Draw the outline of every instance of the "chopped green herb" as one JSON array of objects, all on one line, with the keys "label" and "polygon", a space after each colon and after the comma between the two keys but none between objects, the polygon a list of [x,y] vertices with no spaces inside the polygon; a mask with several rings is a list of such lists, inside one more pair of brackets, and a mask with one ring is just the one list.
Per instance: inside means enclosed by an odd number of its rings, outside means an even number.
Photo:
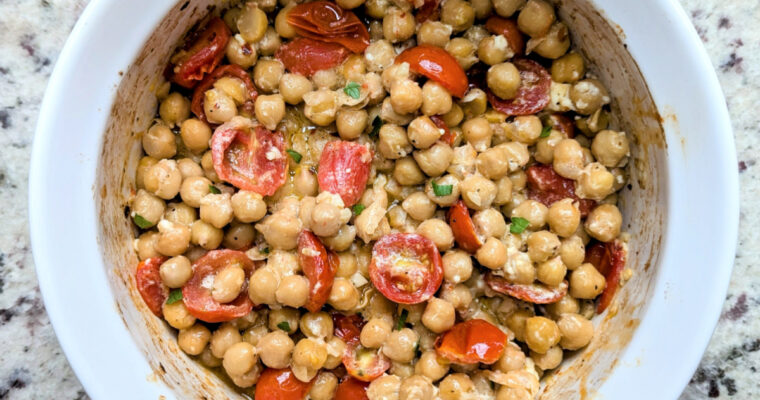
[{"label": "chopped green herb", "polygon": [[261,253],[265,254],[269,254],[270,253],[270,249],[268,247],[261,249]]},{"label": "chopped green herb", "polygon": [[372,124],[372,129],[369,135],[372,138],[377,138],[379,135],[379,131],[383,124],[383,122],[379,115],[377,116],[373,119]]},{"label": "chopped green herb", "polygon": [[439,197],[444,196],[452,195],[453,185],[440,185],[435,182],[436,181],[431,181],[432,186],[434,194]]},{"label": "chopped green herb", "polygon": [[544,126],[539,137],[542,138],[544,138],[549,137],[551,132],[552,128],[551,126]]},{"label": "chopped green herb", "polygon": [[280,329],[286,332],[290,332],[290,326],[288,322],[287,321],[283,321],[279,323],[278,322],[277,327]]},{"label": "chopped green herb", "polygon": [[217,188],[217,187],[213,185],[209,185],[209,189],[210,193],[217,194],[221,194],[221,190]]},{"label": "chopped green herb", "polygon": [[140,215],[135,213],[133,217],[133,220],[136,225],[142,229],[146,229],[149,228],[155,224],[151,222],[146,219]]},{"label": "chopped green herb", "polygon": [[359,216],[364,210],[367,207],[361,204],[355,204],[352,209],[355,216]]},{"label": "chopped green herb", "polygon": [[513,217],[511,220],[510,228],[510,232],[514,234],[519,234],[523,232],[528,226],[530,223],[527,219],[519,217]]},{"label": "chopped green herb", "polygon": [[360,95],[360,84],[356,82],[349,82],[344,89],[344,92],[349,96],[355,99],[359,99]]},{"label": "chopped green herb", "polygon": [[406,321],[408,317],[408,311],[407,309],[403,309],[397,323],[396,330],[401,330],[405,327]]},{"label": "chopped green herb", "polygon": [[182,300],[183,298],[182,290],[180,289],[172,289],[167,299],[166,303],[170,305]]},{"label": "chopped green herb", "polygon": [[300,163],[301,159],[302,159],[302,155],[296,151],[291,149],[287,149],[286,151],[289,155],[296,163]]}]

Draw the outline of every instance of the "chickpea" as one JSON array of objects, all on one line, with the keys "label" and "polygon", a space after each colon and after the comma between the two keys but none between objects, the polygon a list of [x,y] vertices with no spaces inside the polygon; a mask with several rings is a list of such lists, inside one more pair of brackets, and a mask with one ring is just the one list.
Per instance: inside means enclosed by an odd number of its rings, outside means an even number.
[{"label": "chickpea", "polygon": [[200,202],[200,219],[220,229],[233,220],[233,209],[231,201],[231,197],[229,193],[215,194],[211,193],[204,196]]},{"label": "chickpea", "polygon": [[624,158],[629,155],[629,144],[624,132],[618,132],[610,130],[602,130],[595,136],[591,146],[591,150],[597,161],[606,167],[611,168],[619,166]]},{"label": "chickpea", "polygon": [[385,39],[392,43],[402,42],[412,37],[415,31],[415,21],[412,12],[406,11],[396,7],[388,7],[384,14],[379,17],[383,17],[383,33]]},{"label": "chickpea", "polygon": [[180,194],[184,203],[192,207],[200,207],[200,199],[210,192],[211,181],[204,177],[188,177],[182,181],[180,189]]},{"label": "chickpea", "polygon": [[276,291],[275,295],[278,302],[287,306],[297,308],[305,305],[309,296],[309,283],[306,277],[299,275],[293,275],[289,276],[283,277]]},{"label": "chickpea", "polygon": [[418,44],[427,44],[443,48],[448,42],[452,33],[452,27],[441,22],[437,21],[427,20],[420,25],[417,35],[417,40]]},{"label": "chickpea", "polygon": [[198,359],[201,363],[203,365],[209,368],[214,368],[222,366],[222,360],[214,356],[211,351],[210,347],[206,347],[198,357]]},{"label": "chickpea", "polygon": [[422,104],[421,109],[422,113],[429,116],[432,115],[440,115],[448,113],[451,109],[453,104],[451,96],[448,91],[439,84],[433,80],[429,80],[422,86]]},{"label": "chickpea", "polygon": [[[496,65],[502,63],[514,54],[507,41],[503,35],[500,34],[496,35],[488,35],[479,42],[477,51],[478,57],[481,61],[488,65]],[[518,75],[518,86],[519,84],[519,73]]]},{"label": "chickpea", "polygon": [[594,327],[591,321],[576,313],[566,313],[561,316],[557,322],[562,337],[560,341],[560,345],[563,349],[570,350],[577,350],[586,346],[590,342],[593,337],[594,331]]},{"label": "chickpea", "polygon": [[525,341],[529,348],[533,351],[540,354],[545,354],[551,347],[556,345],[560,340],[560,333],[559,329],[554,321],[544,317],[536,316],[526,320],[525,325]]},{"label": "chickpea", "polygon": [[198,245],[207,250],[212,250],[217,248],[221,243],[223,239],[223,231],[206,222],[201,220],[196,220],[191,227],[191,243]]},{"label": "chickpea", "polygon": [[615,205],[607,204],[601,204],[595,208],[589,213],[584,226],[589,235],[600,241],[605,242],[611,241],[620,235],[622,220],[622,215],[619,210]]},{"label": "chickpea", "polygon": [[512,217],[519,217],[527,219],[530,223],[528,227],[531,230],[537,230],[541,228],[545,225],[548,212],[548,208],[539,202],[532,200],[526,200],[512,210]]},{"label": "chickpea", "polygon": [[553,168],[558,174],[566,178],[573,179],[579,179],[585,165],[585,158],[582,147],[576,139],[563,139],[557,143],[554,149],[553,160]]},{"label": "chickpea", "polygon": [[570,273],[570,295],[576,298],[583,299],[594,299],[606,288],[606,281],[603,275],[590,263],[584,263]]},{"label": "chickpea", "polygon": [[162,159],[148,170],[144,178],[145,189],[150,192],[163,199],[168,200],[174,198],[179,192],[182,180],[181,174],[175,160],[166,159]]},{"label": "chickpea", "polygon": [[445,48],[457,61],[463,69],[467,70],[480,60],[475,54],[477,49],[472,42],[464,38],[457,37],[452,39],[446,44]]},{"label": "chickpea", "polygon": [[476,163],[478,171],[479,172],[488,179],[497,180],[506,175],[510,168],[504,149],[505,148],[496,147],[490,148],[478,155]]},{"label": "chickpea", "polygon": [[144,177],[149,169],[159,161],[154,158],[149,156],[144,156],[139,160],[138,165],[136,169],[135,182],[137,189],[144,189]]},{"label": "chickpea", "polygon": [[251,370],[257,362],[258,358],[255,347],[249,343],[245,342],[239,342],[230,346],[225,352],[223,356],[223,366],[225,370],[230,376],[237,375],[242,375]]},{"label": "chickpea", "polygon": [[475,11],[469,2],[461,0],[448,0],[441,5],[441,14],[440,18],[443,23],[450,25],[455,33],[465,31],[473,25],[475,18]]},{"label": "chickpea", "polygon": [[177,160],[177,165],[180,172],[183,180],[190,177],[202,177],[204,174],[203,170],[200,165],[196,162],[189,158],[184,158]]},{"label": "chickpea", "polygon": [[171,304],[164,303],[162,307],[163,315],[168,324],[174,328],[180,330],[190,328],[196,322],[196,318],[190,314],[182,300]]},{"label": "chickpea", "polygon": [[402,205],[403,210],[407,212],[409,216],[418,221],[423,221],[432,218],[437,206],[426,196],[424,192],[415,192],[408,196],[403,200]]},{"label": "chickpea", "polygon": [[467,398],[468,394],[474,390],[474,386],[469,376],[463,373],[453,373],[445,376],[439,385],[439,394],[442,400],[461,400]]},{"label": "chickpea", "polygon": [[517,116],[512,123],[512,131],[511,133],[514,139],[522,143],[529,145],[533,145],[538,141],[542,131],[542,124],[540,119],[534,115],[530,115],[526,116]]},{"label": "chickpea", "polygon": [[209,142],[212,134],[211,130],[206,123],[195,118],[190,118],[183,121],[180,127],[180,134],[184,144],[191,152],[198,153],[205,151],[209,146]]},{"label": "chickpea", "polygon": [[441,291],[441,298],[452,304],[456,310],[462,311],[467,309],[467,308],[472,302],[472,294],[467,286],[462,283],[452,285],[444,285]]},{"label": "chickpea", "polygon": [[208,328],[201,324],[195,324],[190,327],[179,331],[177,341],[180,348],[188,355],[200,355],[206,347],[211,337],[211,333]]},{"label": "chickpea", "polygon": [[411,186],[418,185],[425,181],[425,176],[417,164],[412,157],[407,156],[396,161],[395,167],[393,173],[393,177],[400,185]]},{"label": "chickpea", "polygon": [[548,2],[541,0],[529,0],[519,14],[517,20],[518,28],[526,34],[532,37],[541,37],[547,34],[556,18],[553,6]]},{"label": "chickpea", "polygon": [[493,202],[494,205],[499,206],[504,205],[508,203],[512,200],[512,193],[513,185],[512,181],[508,176],[504,176],[496,181],[497,193],[495,198]]},{"label": "chickpea", "polygon": [[478,117],[467,120],[463,123],[462,130],[465,140],[474,147],[476,151],[481,152],[486,151],[490,145],[493,134],[493,132],[489,123],[484,117]]},{"label": "chickpea", "polygon": [[180,288],[189,280],[193,273],[190,261],[184,256],[180,255],[171,258],[166,261],[160,266],[159,271],[162,282],[170,288]]},{"label": "chickpea", "polygon": [[270,130],[275,130],[277,126],[283,118],[285,114],[285,104],[282,95],[278,94],[272,95],[261,95],[256,98],[255,103],[255,113],[256,117],[260,123]]},{"label": "chickpea", "polygon": [[537,262],[541,262],[545,261],[556,254],[560,246],[560,240],[556,235],[548,231],[538,231],[530,234],[527,240],[528,253],[532,261]]},{"label": "chickpea", "polygon": [[155,244],[158,237],[158,233],[154,231],[149,231],[140,235],[134,242],[134,246],[140,260],[144,260],[150,258],[156,257],[160,257],[161,255],[155,248]]},{"label": "chickpea", "polygon": [[209,123],[216,124],[221,124],[230,120],[238,114],[236,105],[234,99],[223,91],[217,88],[212,88],[204,93],[203,107],[205,115]]},{"label": "chickpea", "polygon": [[426,184],[425,193],[430,200],[440,206],[444,207],[453,205],[458,200],[460,193],[460,181],[456,176],[448,174],[436,179],[436,184],[439,186],[443,186],[452,185],[452,192],[448,195],[438,195],[433,191],[431,180]]},{"label": "chickpea", "polygon": [[231,204],[234,217],[238,220],[246,223],[255,222],[263,218],[267,211],[266,204],[260,194],[250,191],[240,190],[231,196]]},{"label": "chickpea", "polygon": [[384,158],[393,160],[403,157],[412,152],[412,147],[407,138],[407,135],[403,128],[397,125],[391,124],[385,124],[379,129],[378,148],[379,152]]},{"label": "chickpea", "polygon": [[534,316],[532,312],[524,309],[519,309],[507,317],[506,324],[510,331],[514,333],[515,339],[522,342],[526,342],[526,321]]},{"label": "chickpea", "polygon": [[496,195],[496,186],[493,182],[478,174],[467,176],[461,183],[461,192],[462,198],[468,207],[477,210],[483,210],[490,207]]},{"label": "chickpea", "polygon": [[169,127],[163,124],[157,123],[152,126],[142,137],[142,145],[144,150],[147,155],[156,159],[171,158],[176,154],[176,145],[174,135]]},{"label": "chickpea", "polygon": [[407,133],[409,140],[417,149],[428,149],[440,138],[443,133],[441,129],[437,127],[429,117],[425,116],[421,116],[414,119],[408,126]]},{"label": "chickpea", "polygon": [[569,95],[578,113],[586,115],[590,115],[600,109],[603,105],[608,104],[610,100],[609,95],[605,87],[598,81],[594,79],[584,79],[574,84],[570,90]]},{"label": "chickpea", "polygon": [[416,232],[419,234],[428,238],[434,242],[440,251],[445,251],[453,247],[454,239],[452,230],[446,222],[439,219],[429,219],[422,222],[417,228]]},{"label": "chickpea", "polygon": [[498,15],[507,18],[511,17],[516,11],[523,7],[527,0],[493,0],[494,9]]},{"label": "chickpea", "polygon": [[189,117],[190,111],[190,101],[179,93],[173,92],[168,95],[161,103],[159,107],[159,114],[161,118],[169,127],[173,127],[179,124]]},{"label": "chickpea", "polygon": [[[338,379],[333,373],[325,371],[318,374],[309,392],[309,399],[314,400],[332,400],[338,384]],[[348,1],[357,1],[355,0],[341,0],[337,3],[344,3]]]},{"label": "chickpea", "polygon": [[360,336],[361,345],[368,348],[380,348],[385,342],[392,330],[391,323],[385,319],[379,318],[371,318],[367,324],[363,327]]},{"label": "chickpea", "polygon": [[303,96],[305,104],[304,113],[311,121],[320,126],[326,126],[334,122],[338,108],[337,97],[336,93],[326,88],[324,88],[311,92],[307,93]]},{"label": "chickpea", "polygon": [[251,43],[257,42],[263,38],[268,25],[266,13],[257,6],[256,3],[248,2],[244,6],[240,15],[237,21],[237,27],[241,35],[246,42]]},{"label": "chickpea", "polygon": [[402,328],[404,329],[392,331],[388,336],[382,348],[382,352],[393,361],[404,363],[410,362],[414,359],[415,353],[415,347],[419,338],[419,336],[412,329],[406,328]]},{"label": "chickpea", "polygon": [[147,221],[154,225],[159,221],[164,213],[165,208],[165,204],[163,200],[144,190],[140,189],[131,204],[132,217],[140,216]]},{"label": "chickpea", "polygon": [[304,338],[297,343],[293,351],[293,364],[297,367],[304,367],[310,370],[319,370],[324,364],[327,358],[327,351],[325,343],[309,338]]},{"label": "chickpea", "polygon": [[452,250],[446,252],[442,258],[444,277],[446,281],[454,283],[460,283],[466,281],[471,277],[473,269],[472,261],[469,254],[460,250]]},{"label": "chickpea", "polygon": [[435,350],[428,350],[423,353],[415,365],[415,373],[426,377],[432,381],[437,381],[444,377],[449,372],[449,363],[443,359],[440,359]]},{"label": "chickpea", "polygon": [[552,80],[561,83],[575,83],[585,75],[585,64],[583,58],[578,53],[572,52],[556,59],[552,62],[551,71]]},{"label": "chickpea", "polygon": [[214,169],[212,153],[211,151],[206,151],[203,155],[201,159],[201,166],[204,172],[205,177],[211,181],[217,183],[221,183],[221,180],[216,173],[215,169]]},{"label": "chickpea", "polygon": [[613,193],[613,189],[615,178],[604,166],[598,163],[589,163],[584,169],[577,183],[577,194],[583,198],[588,198],[600,201],[609,195]]},{"label": "chickpea", "polygon": [[367,69],[372,72],[381,72],[392,65],[395,57],[395,52],[390,42],[386,40],[379,40],[370,44],[365,51],[364,58],[367,65]]},{"label": "chickpea", "polygon": [[476,212],[472,217],[476,232],[486,237],[492,237],[501,238],[506,232],[507,226],[502,213],[493,208],[490,208],[485,210]]},{"label": "chickpea", "polygon": [[422,322],[425,327],[436,333],[441,333],[450,329],[454,325],[456,317],[455,310],[452,304],[445,300],[433,297],[428,302],[422,317]]},{"label": "chickpea", "polygon": [[553,232],[562,237],[570,237],[575,233],[579,225],[581,217],[580,211],[572,199],[567,198],[553,203],[549,208],[547,215],[547,222]]},{"label": "chickpea", "polygon": [[216,274],[211,292],[213,299],[220,303],[229,303],[237,298],[241,290],[246,278],[245,273],[239,264],[233,264],[223,268]]},{"label": "chickpea", "polygon": [[182,203],[175,203],[171,202],[173,203],[169,203],[164,213],[164,219],[169,221],[175,223],[183,224],[189,226],[197,219],[196,210],[186,204]]},{"label": "chickpea", "polygon": [[423,101],[422,96],[422,90],[416,82],[408,79],[400,80],[393,84],[390,91],[390,101],[394,111],[398,114],[408,114],[416,112],[421,106]]},{"label": "chickpea", "polygon": [[268,304],[272,305],[277,303],[276,296],[276,291],[279,285],[279,277],[271,267],[257,268],[249,280],[249,297],[255,304]]},{"label": "chickpea", "polygon": [[289,5],[280,10],[276,16],[274,25],[275,29],[279,36],[286,39],[290,39],[294,38],[297,34],[296,29],[292,25],[287,22],[287,15],[291,10],[293,6]]},{"label": "chickpea", "polygon": [[372,381],[368,387],[366,393],[369,399],[386,400],[398,400],[398,394],[401,384],[401,378],[394,375],[383,375]]},{"label": "chickpea", "polygon": [[258,58],[258,55],[255,47],[247,43],[241,43],[235,39],[233,40],[229,40],[225,52],[227,59],[233,64],[235,64],[245,69],[248,69],[254,65],[255,65]]},{"label": "chickpea", "polygon": [[326,339],[332,336],[333,332],[333,321],[329,314],[325,312],[319,312],[313,313],[309,312],[302,315],[300,321],[300,330],[308,337],[316,339]]},{"label": "chickpea", "polygon": [[336,124],[338,132],[341,138],[345,140],[352,140],[358,138],[367,126],[368,120],[368,113],[364,110],[354,110],[346,109],[338,112],[336,119]]},{"label": "chickpea", "polygon": [[183,224],[171,222],[167,220],[161,220],[157,225],[159,232],[154,248],[160,253],[167,256],[177,256],[185,252],[189,246],[191,238],[191,229],[187,226]]},{"label": "chickpea", "polygon": [[562,263],[561,258],[557,256],[539,264],[536,270],[538,280],[547,285],[555,287],[559,285],[563,281],[567,271],[566,266]]},{"label": "chickpea", "polygon": [[311,92],[313,88],[311,81],[307,78],[299,74],[285,73],[279,81],[279,91],[284,101],[292,105],[296,105],[302,102],[304,94]]},{"label": "chickpea", "polygon": [[280,81],[284,74],[284,66],[278,60],[259,60],[255,65],[253,73],[254,81],[257,87],[266,93],[271,93],[279,87]]},{"label": "chickpea", "polygon": [[433,177],[439,176],[446,172],[454,157],[454,153],[450,146],[442,142],[437,142],[429,148],[425,150],[414,151],[413,156],[419,166],[426,175]]},{"label": "chickpea", "polygon": [[583,263],[585,256],[585,246],[583,241],[579,236],[573,235],[563,240],[559,252],[561,259],[568,269],[573,270],[575,269]]},{"label": "chickpea", "polygon": [[524,368],[526,357],[525,355],[519,347],[513,343],[508,343],[502,355],[495,365],[498,371],[507,372],[517,370]]},{"label": "chickpea", "polygon": [[562,361],[563,357],[563,351],[561,347],[555,345],[548,349],[546,353],[541,354],[531,351],[531,358],[534,362],[537,367],[545,371],[554,369],[558,367]]},{"label": "chickpea", "polygon": [[330,249],[337,252],[345,251],[350,247],[354,240],[357,234],[357,228],[352,225],[343,225],[335,236],[329,237],[323,237],[321,238],[324,244]]},{"label": "chickpea", "polygon": [[295,345],[292,339],[284,332],[280,330],[276,330],[269,333],[260,339],[257,347],[262,363],[268,367],[273,368],[286,368],[290,363],[292,353]]},{"label": "chickpea", "polygon": [[498,270],[502,268],[507,261],[507,250],[503,243],[498,239],[490,236],[481,247],[476,252],[475,257],[481,265],[493,270]]},{"label": "chickpea", "polygon": [[344,278],[335,278],[328,300],[329,304],[338,310],[345,311],[354,309],[357,305],[359,301],[359,294],[357,290],[349,280]]},{"label": "chickpea", "polygon": [[562,297],[559,301],[551,304],[546,305],[546,311],[553,319],[557,320],[563,315],[569,313],[578,313],[580,309],[580,305],[579,301],[570,295],[567,295]]}]

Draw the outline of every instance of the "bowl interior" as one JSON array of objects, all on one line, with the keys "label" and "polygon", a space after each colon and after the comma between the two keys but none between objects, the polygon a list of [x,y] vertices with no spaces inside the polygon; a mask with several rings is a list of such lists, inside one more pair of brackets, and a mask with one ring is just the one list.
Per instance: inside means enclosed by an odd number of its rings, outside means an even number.
[{"label": "bowl interior", "polygon": [[[541,399],[572,399],[595,393],[615,368],[644,315],[656,281],[661,244],[665,235],[667,210],[666,173],[667,149],[660,116],[642,74],[621,40],[622,31],[609,21],[587,0],[557,1],[560,17],[572,30],[574,47],[592,63],[590,68],[611,92],[613,109],[612,127],[626,132],[632,142],[631,158],[628,164],[629,184],[621,193],[620,204],[624,217],[624,230],[630,234],[628,266],[634,271],[633,277],[618,293],[614,304],[606,313],[595,318],[597,333],[589,346],[571,357],[547,379]],[[157,102],[155,93],[163,82],[162,72],[175,45],[189,28],[207,13],[210,6],[225,7],[227,1],[191,0],[176,5],[153,31],[134,61],[126,71],[117,90],[106,128],[97,169],[96,186],[100,195],[95,197],[100,247],[118,310],[127,328],[157,376],[179,397],[240,398],[238,394],[216,376],[186,356],[178,347],[172,330],[148,311],[136,289],[133,278],[134,268],[138,261],[131,245],[134,233],[131,221],[125,217],[125,210],[133,192],[135,171],[140,155],[140,139],[154,119]]]}]

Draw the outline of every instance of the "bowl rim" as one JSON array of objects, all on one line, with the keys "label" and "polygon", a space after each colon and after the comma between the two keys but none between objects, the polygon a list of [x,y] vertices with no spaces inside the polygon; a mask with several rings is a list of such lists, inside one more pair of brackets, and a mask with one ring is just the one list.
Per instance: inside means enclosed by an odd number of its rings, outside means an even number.
[{"label": "bowl rim", "polygon": [[[42,103],[33,145],[29,178],[29,214],[31,243],[41,293],[50,319],[64,353],[87,393],[94,399],[158,398],[161,394],[170,399],[175,397],[159,379],[151,378],[152,370],[116,312],[99,248],[95,200],[95,173],[102,148],[102,136],[120,80],[120,73],[130,65],[157,24],[175,4],[148,0],[93,0],[88,4],[64,45],[52,74]],[[683,67],[702,79],[692,83],[705,97],[704,122],[726,137],[714,138],[709,148],[714,176],[708,197],[721,207],[712,214],[722,228],[720,235],[712,233],[713,247],[709,258],[717,268],[707,269],[701,277],[709,290],[704,293],[673,293],[669,279],[658,274],[653,298],[643,320],[626,349],[618,367],[656,383],[630,391],[630,378],[620,379],[616,369],[601,389],[626,385],[629,392],[617,391],[625,398],[651,390],[659,398],[677,398],[693,374],[711,337],[721,312],[729,282],[736,248],[739,217],[739,188],[735,149],[730,119],[717,77],[699,37],[681,6],[675,0],[650,0],[640,4],[671,23],[666,29],[684,53]],[[668,163],[668,220],[659,265],[679,262],[676,257],[689,250],[697,254],[705,249],[691,249],[677,236],[693,221],[679,211],[679,202],[690,199],[672,188],[682,187],[679,178],[688,176],[686,155],[679,156],[675,143],[683,137],[666,127]],[[636,366],[638,360],[653,356],[642,330],[670,321],[662,310],[673,310],[672,296],[679,296],[676,301],[690,301],[693,316],[698,316],[693,325],[661,332],[669,342],[678,343],[688,327],[688,339],[682,347],[669,349],[669,357],[678,359],[680,368],[671,364],[667,372],[649,371]],[[61,154],[60,132],[85,132],[71,141],[82,145],[75,154]],[[69,101],[70,94],[89,82],[109,90],[89,91],[83,100]],[[607,17],[624,28],[631,27],[622,13],[605,12]],[[651,84],[646,70],[642,69],[659,109],[664,104]],[[75,223],[74,236],[62,222],[62,213]],[[88,54],[110,54],[107,59],[93,64]],[[120,50],[113,52],[109,41],[119,40]],[[628,49],[637,61],[634,45]],[[598,9],[607,10],[596,1],[592,1]],[[61,266],[80,274],[75,277]],[[120,37],[117,32],[132,32]],[[96,324],[90,315],[98,315]],[[139,384],[141,379],[151,384]]]}]

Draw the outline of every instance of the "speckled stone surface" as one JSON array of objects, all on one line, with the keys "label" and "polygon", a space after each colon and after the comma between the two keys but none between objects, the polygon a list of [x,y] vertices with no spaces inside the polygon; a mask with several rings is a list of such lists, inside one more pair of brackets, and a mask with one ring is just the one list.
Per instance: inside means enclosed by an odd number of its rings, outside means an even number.
[{"label": "speckled stone surface", "polygon": [[[0,0],[0,149],[0,222],[0,344],[0,399],[83,399],[88,398],[66,361],[45,313],[37,285],[29,243],[27,216],[27,177],[32,138],[40,103],[52,67],[66,37],[86,4],[87,0]],[[706,47],[720,79],[732,117],[737,145],[742,193],[739,245],[733,276],[721,319],[701,365],[680,400],[712,398],[725,399],[760,399],[760,268],[756,262],[760,255],[760,212],[756,200],[760,195],[760,166],[757,154],[760,143],[760,2],[754,0],[680,0],[690,16]]]}]

